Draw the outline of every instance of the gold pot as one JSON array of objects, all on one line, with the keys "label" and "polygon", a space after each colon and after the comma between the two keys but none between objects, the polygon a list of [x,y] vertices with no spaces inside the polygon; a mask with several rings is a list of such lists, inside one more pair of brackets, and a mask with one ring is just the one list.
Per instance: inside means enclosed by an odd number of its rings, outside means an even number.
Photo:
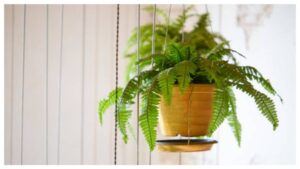
[{"label": "gold pot", "polygon": [[171,103],[168,105],[162,97],[160,104],[159,123],[162,134],[166,136],[175,136],[179,135],[187,137],[199,136],[203,136],[207,134],[209,125],[211,119],[213,107],[213,97],[215,88],[213,84],[191,84],[187,90],[183,93],[180,92],[178,84],[173,87],[173,94]]}]

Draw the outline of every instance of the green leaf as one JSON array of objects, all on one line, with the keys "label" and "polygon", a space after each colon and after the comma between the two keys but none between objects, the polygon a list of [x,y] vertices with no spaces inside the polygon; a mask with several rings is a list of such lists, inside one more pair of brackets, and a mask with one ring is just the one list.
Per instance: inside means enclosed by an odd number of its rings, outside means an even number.
[{"label": "green leaf", "polygon": [[208,131],[208,135],[211,136],[223,122],[228,115],[229,110],[228,95],[227,91],[225,90],[220,89],[216,89],[214,96],[213,107],[212,119],[211,120]]},{"label": "green leaf", "polygon": [[182,57],[183,57],[180,51],[176,45],[177,44],[170,44],[169,46],[168,44],[167,51],[167,58],[175,63],[180,63],[178,62],[182,61]]},{"label": "green leaf", "polygon": [[[163,10],[157,7],[156,8],[156,13],[159,17],[160,15],[164,21],[164,24],[167,24],[168,17],[167,13]],[[153,13],[153,9],[154,9],[153,5],[148,5],[150,6],[146,6],[145,8],[142,8],[149,13]]]},{"label": "green leaf", "polygon": [[241,125],[238,119],[236,111],[236,99],[234,93],[231,88],[227,88],[227,92],[229,93],[228,97],[229,101],[229,117],[228,115],[229,126],[231,127],[235,137],[237,141],[239,146],[241,145]]},{"label": "green leaf", "polygon": [[184,26],[186,22],[189,17],[194,16],[189,14],[188,14],[193,8],[194,6],[192,5],[190,5],[186,7],[181,14],[182,15],[179,15],[173,23],[172,22],[170,26],[172,26],[176,28],[176,30],[182,30],[182,29]]},{"label": "green leaf", "polygon": [[158,81],[159,79],[159,85],[162,92],[162,94],[164,98],[165,99],[167,104],[169,104],[171,103],[172,93],[173,88],[176,78],[175,73],[173,68],[170,68],[165,70],[160,73],[159,74]]},{"label": "green leaf", "polygon": [[127,125],[132,113],[132,110],[129,109],[129,106],[133,104],[135,102],[133,101],[137,93],[139,86],[138,87],[138,82],[136,78],[134,78],[129,81],[124,89],[122,94],[120,98],[120,101],[118,105],[118,109],[117,120],[119,129],[123,137],[124,142],[127,143],[128,138],[127,131]]},{"label": "green leaf", "polygon": [[266,95],[258,91],[257,92],[254,98],[255,98],[255,102],[262,114],[271,122],[273,126],[273,131],[274,129],[275,131],[279,124],[279,121],[277,115],[275,106],[272,100]]},{"label": "green leaf", "polygon": [[229,45],[227,44],[230,42],[226,41],[224,42],[223,42],[217,45],[208,52],[202,57],[207,58],[208,58],[212,55],[216,54],[222,50],[223,50],[225,45]]},{"label": "green leaf", "polygon": [[110,106],[114,105],[116,101],[116,97],[118,101],[119,99],[122,94],[122,90],[124,89],[120,88],[117,88],[117,91],[116,89],[111,91],[109,94],[107,99],[104,99],[100,100],[99,104],[98,105],[98,109],[99,121],[102,126],[103,122],[103,115],[107,110]]},{"label": "green leaf", "polygon": [[191,78],[190,74],[194,74],[197,68],[197,67],[193,62],[189,61],[183,61],[175,65],[175,69],[177,77],[177,78],[179,85],[180,91],[183,92],[187,89],[192,79]]},{"label": "green leaf", "polygon": [[157,76],[156,76],[149,88],[143,93],[142,94],[142,113],[140,116],[139,120],[141,128],[151,151],[153,151],[155,147],[156,137],[157,133],[156,129],[158,124],[158,105],[160,101],[159,88],[157,78]]},{"label": "green leaf", "polygon": [[129,122],[128,125],[129,132],[135,141],[137,140],[137,139],[134,128]]},{"label": "green leaf", "polygon": [[253,97],[257,106],[260,111],[268,120],[273,126],[273,130],[274,130],[278,127],[279,123],[279,121],[277,115],[275,106],[273,102],[268,96],[261,92],[256,90],[250,83],[244,84],[236,83],[232,83],[236,88],[246,93],[252,97]]},{"label": "green leaf", "polygon": [[132,114],[132,109],[129,107],[133,104],[137,94],[141,88],[141,82],[146,80],[156,75],[158,73],[157,72],[152,70],[148,70],[142,72],[134,77],[129,81],[124,89],[122,94],[119,100],[120,100],[118,104],[118,111],[117,118],[118,126],[123,137],[124,142],[127,143],[128,139],[127,129],[129,122],[129,120]]},{"label": "green leaf", "polygon": [[249,80],[254,80],[260,84],[264,89],[273,95],[277,95],[281,102],[283,102],[283,99],[281,97],[275,90],[268,79],[264,78],[262,74],[254,67],[250,66],[242,66],[241,68],[244,72],[246,76]]}]

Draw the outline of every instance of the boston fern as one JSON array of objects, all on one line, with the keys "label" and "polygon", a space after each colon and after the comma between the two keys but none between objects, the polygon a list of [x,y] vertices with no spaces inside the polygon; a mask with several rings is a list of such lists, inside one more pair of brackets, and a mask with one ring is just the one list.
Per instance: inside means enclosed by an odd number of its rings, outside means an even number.
[{"label": "boston fern", "polygon": [[[158,13],[161,17],[163,24],[156,24],[155,39],[156,39],[155,48],[156,53],[152,56],[151,49],[152,24],[149,24],[141,26],[141,44],[140,55],[141,59],[137,63],[137,56],[134,50],[137,46],[136,39],[136,29],[133,33],[128,42],[128,47],[125,52],[125,56],[129,58],[129,62],[127,72],[127,78],[128,82],[124,88],[119,88],[110,92],[108,98],[104,99],[99,102],[99,116],[101,125],[104,112],[111,106],[115,104],[116,98],[118,107],[117,118],[118,127],[123,136],[124,143],[127,143],[128,139],[129,120],[132,114],[132,106],[135,102],[138,93],[140,93],[142,105],[141,113],[139,119],[139,124],[151,151],[155,148],[156,141],[159,110],[159,104],[162,96],[169,105],[172,101],[172,89],[177,84],[182,93],[188,88],[190,84],[214,84],[216,88],[214,94],[212,118],[209,127],[208,136],[211,136],[223,122],[227,119],[237,141],[240,146],[241,139],[241,125],[238,119],[236,108],[236,99],[233,90],[235,88],[247,94],[253,98],[259,110],[267,119],[272,125],[274,130],[278,127],[278,118],[273,100],[266,94],[256,89],[253,84],[254,81],[261,85],[271,96],[276,95],[281,99],[274,89],[271,84],[256,68],[249,66],[240,66],[237,62],[235,56],[242,56],[241,54],[230,48],[228,41],[220,35],[209,31],[207,27],[209,26],[209,18],[208,14],[199,15],[190,13],[193,6],[189,6],[175,21],[168,23],[166,15],[162,10],[158,9]],[[197,17],[198,21],[195,25],[194,29],[188,32],[183,32],[183,28],[187,19],[193,17]],[[139,66],[141,72],[137,74],[137,66]],[[146,11],[152,11],[151,7],[147,7]]]}]

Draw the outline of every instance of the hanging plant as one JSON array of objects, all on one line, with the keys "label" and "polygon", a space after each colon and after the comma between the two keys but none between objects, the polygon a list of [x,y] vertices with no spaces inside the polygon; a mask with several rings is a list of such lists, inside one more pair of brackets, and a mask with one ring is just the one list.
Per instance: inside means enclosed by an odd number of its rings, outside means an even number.
[{"label": "hanging plant", "polygon": [[[127,83],[125,87],[111,91],[106,99],[102,99],[99,103],[99,116],[101,125],[104,112],[117,101],[118,110],[117,115],[117,119],[118,127],[123,136],[124,143],[127,143],[128,137],[129,120],[132,114],[132,110],[131,106],[136,102],[137,93],[141,93],[142,107],[141,114],[139,118],[139,124],[151,151],[155,148],[157,134],[158,118],[161,111],[167,107],[174,106],[174,92],[176,92],[176,98],[185,96],[186,92],[190,92],[192,86],[202,85],[210,85],[209,90],[212,91],[213,99],[209,100],[212,105],[211,116],[206,130],[199,135],[211,136],[226,119],[227,119],[237,141],[240,146],[241,139],[241,125],[238,119],[236,108],[236,99],[233,90],[234,88],[248,94],[255,102],[260,111],[272,125],[274,130],[278,127],[278,118],[273,100],[265,93],[257,90],[253,84],[254,81],[258,83],[272,96],[276,95],[281,99],[270,83],[256,68],[249,66],[242,66],[237,63],[236,56],[245,57],[241,54],[230,48],[229,42],[219,34],[208,31],[209,21],[209,14],[191,14],[192,6],[188,6],[176,20],[172,21],[168,24],[168,16],[159,8],[157,12],[163,20],[163,24],[157,24],[155,30],[155,54],[151,55],[152,35],[152,24],[148,24],[141,26],[141,42],[140,55],[141,59],[137,63],[137,55],[135,51],[137,44],[137,29],[135,29],[128,41],[127,48],[124,55],[130,60],[127,69]],[[190,32],[182,32],[186,21],[192,17],[197,17],[198,21]],[[152,7],[147,7],[145,11],[152,11]],[[137,65],[141,71],[137,76]]]}]

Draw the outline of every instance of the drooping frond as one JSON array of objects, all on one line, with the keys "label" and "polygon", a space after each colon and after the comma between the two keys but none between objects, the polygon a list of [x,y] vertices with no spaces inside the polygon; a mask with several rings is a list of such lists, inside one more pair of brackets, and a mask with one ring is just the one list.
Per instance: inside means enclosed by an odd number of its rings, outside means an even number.
[{"label": "drooping frond", "polygon": [[277,126],[278,128],[279,121],[277,115],[275,106],[272,100],[266,95],[260,92],[257,92],[255,96],[255,102],[262,114],[271,122],[273,126],[273,130],[276,130]]},{"label": "drooping frond", "polygon": [[119,129],[122,135],[122,138],[125,143],[127,143],[128,140],[127,127],[130,116],[131,118],[132,110],[125,104],[120,104],[122,105],[118,106],[118,110],[117,119],[118,119],[117,121]]},{"label": "drooping frond", "polygon": [[228,93],[229,105],[229,115],[227,119],[228,119],[229,125],[231,127],[235,137],[237,141],[239,146],[240,146],[241,142],[241,125],[238,119],[236,111],[236,99],[234,93],[231,88],[227,88]]},{"label": "drooping frond", "polygon": [[117,118],[118,126],[123,137],[124,142],[127,143],[128,138],[127,129],[129,118],[131,117],[132,111],[130,108],[131,105],[134,104],[134,100],[140,88],[139,80],[140,82],[140,83],[148,78],[150,78],[157,73],[156,72],[152,70],[147,70],[149,71],[144,71],[142,72],[138,75],[133,78],[129,81],[124,89],[119,102],[118,107],[118,111]]},{"label": "drooping frond", "polygon": [[134,140],[138,140],[137,139],[135,132],[137,131],[135,131],[133,126],[129,123],[128,122],[128,126],[129,132],[134,139]]},{"label": "drooping frond", "polygon": [[159,85],[163,96],[166,101],[167,104],[169,104],[171,103],[172,93],[173,87],[176,79],[175,72],[173,68],[170,68],[165,70],[160,73],[158,78],[159,82]]},{"label": "drooping frond", "polygon": [[127,131],[127,127],[126,129],[130,116],[131,118],[132,110],[129,109],[129,107],[132,103],[133,105],[133,101],[137,93],[138,89],[138,80],[135,78],[134,78],[129,81],[124,89],[120,99],[120,101],[118,105],[118,111],[117,118],[118,126],[123,137],[124,142],[127,143],[128,138]]},{"label": "drooping frond", "polygon": [[175,65],[175,69],[177,77],[176,77],[178,81],[179,85],[180,91],[183,92],[187,89],[191,81],[192,80],[190,75],[195,73],[197,67],[192,61],[188,61],[186,60]]},{"label": "drooping frond", "polygon": [[[256,104],[263,115],[272,123],[273,127],[273,129],[276,129],[278,125],[278,120],[276,112],[274,103],[273,102],[269,97],[262,93],[256,90],[253,86],[247,79],[251,76],[246,76],[243,70],[238,66],[234,64],[229,64],[228,62],[224,61],[210,61],[202,59],[202,61],[200,62],[202,66],[208,70],[208,75],[212,75],[210,76],[217,82],[219,83],[216,84],[221,84],[226,86],[230,85],[234,86],[238,89],[248,94],[252,97],[254,98]],[[222,83],[219,82],[221,81]]]},{"label": "drooping frond", "polygon": [[212,118],[210,123],[208,131],[208,135],[211,136],[214,132],[223,122],[228,115],[229,113],[228,95],[227,90],[221,89],[216,89],[214,96],[213,107],[214,107],[213,110]]},{"label": "drooping frond", "polygon": [[156,135],[157,131],[156,130],[158,123],[158,105],[160,101],[160,94],[158,82],[157,77],[153,80],[153,82],[152,83],[146,91],[142,93],[142,114],[140,115],[139,122],[145,138],[148,144],[151,151],[153,151],[155,146],[156,139]]},{"label": "drooping frond", "polygon": [[100,124],[102,125],[103,121],[103,116],[104,112],[106,112],[109,107],[115,104],[116,100],[116,97],[118,101],[121,95],[122,95],[122,90],[124,89],[120,88],[117,88],[117,90],[115,89],[110,92],[107,99],[104,99],[100,100],[98,107],[98,111],[99,119]]},{"label": "drooping frond", "polygon": [[248,94],[249,95],[254,98],[256,104],[261,113],[265,116],[272,125],[274,130],[278,127],[279,119],[278,121],[277,113],[274,103],[268,96],[261,92],[256,90],[250,83],[246,84],[242,84],[232,83],[236,88]]},{"label": "drooping frond", "polygon": [[[273,102],[268,96],[256,90],[253,86],[248,80],[247,78],[255,78],[254,75],[261,78],[263,77],[258,74],[261,74],[257,71],[256,73],[254,69],[250,69],[252,70],[252,72],[248,72],[249,74],[248,75],[244,73],[242,68],[241,67],[236,65],[223,62],[223,64],[220,68],[220,73],[221,71],[224,75],[223,76],[227,78],[228,82],[232,84],[240,90],[248,94],[254,98],[256,104],[263,115],[272,123],[274,131],[277,128],[278,124],[278,120],[274,103]],[[267,83],[267,88],[269,88],[272,92],[272,88],[273,89],[271,85]]]},{"label": "drooping frond", "polygon": [[257,81],[264,89],[273,95],[277,95],[281,101],[281,102],[283,101],[280,95],[279,96],[273,87],[268,79],[264,78],[262,74],[255,68],[251,66],[242,66],[241,68],[244,72],[246,76],[248,79]]}]

